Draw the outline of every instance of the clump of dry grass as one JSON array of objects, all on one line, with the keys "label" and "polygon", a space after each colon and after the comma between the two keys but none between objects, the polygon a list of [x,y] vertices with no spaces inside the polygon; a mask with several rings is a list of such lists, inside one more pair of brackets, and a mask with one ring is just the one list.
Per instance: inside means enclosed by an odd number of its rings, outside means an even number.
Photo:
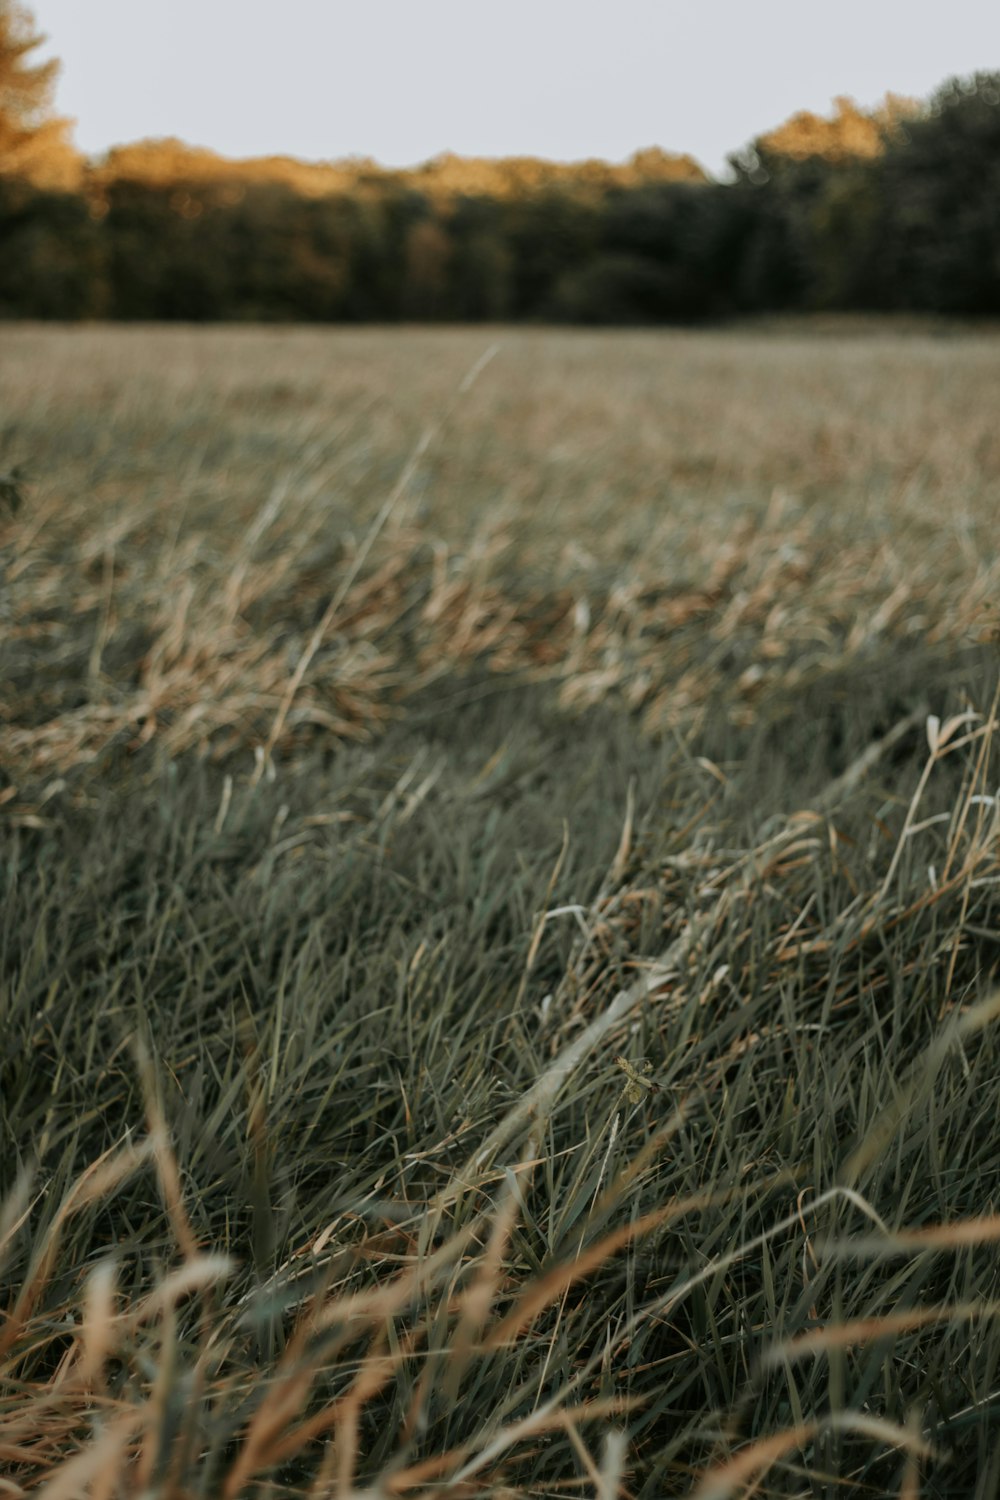
[{"label": "clump of dry grass", "polygon": [[[329,441],[315,435],[318,391],[301,377],[306,413],[278,405],[274,450],[300,445],[257,507],[227,465],[245,425],[233,420],[227,340],[240,347],[247,335],[206,335],[221,366],[198,394],[222,430],[184,450],[188,368],[182,360],[133,394],[128,383],[136,342],[122,331],[91,336],[120,385],[109,430],[73,432],[81,460],[49,478],[23,518],[8,518],[4,535],[6,684],[2,755],[11,782],[34,787],[118,746],[134,749],[156,740],[171,756],[195,749],[221,759],[260,748],[292,754],[307,738],[369,738],[435,681],[473,673],[551,682],[570,711],[611,701],[640,714],[646,731],[688,730],[721,698],[736,720],[751,723],[763,699],[788,711],[811,684],[845,678],[880,652],[922,641],[946,651],[989,634],[1000,579],[989,519],[996,500],[997,457],[972,405],[947,450],[914,428],[905,401],[933,404],[956,373],[932,341],[907,343],[891,376],[901,407],[883,403],[889,423],[912,448],[844,494],[856,468],[847,427],[821,498],[759,482],[758,468],[788,430],[788,406],[803,425],[794,446],[809,451],[809,424],[824,432],[858,412],[848,343],[822,352],[829,394],[844,398],[834,379],[840,359],[854,412],[824,413],[817,360],[810,372],[817,392],[810,422],[796,383],[805,355],[793,339],[752,345],[784,396],[780,411],[753,436],[723,392],[715,473],[693,489],[680,481],[691,460],[648,440],[614,514],[588,512],[607,465],[592,463],[584,492],[542,536],[523,496],[535,441],[547,463],[573,444],[580,413],[613,433],[618,407],[597,405],[580,352],[610,341],[552,337],[540,346],[552,365],[564,349],[567,380],[557,393],[544,366],[539,383],[547,421],[514,460],[521,431],[496,425],[535,339],[510,340],[493,367],[493,402],[475,385],[483,355],[441,392],[447,369],[429,383],[441,402],[396,470],[366,462],[386,475],[384,492],[366,473],[360,504],[351,463],[372,444],[348,437],[388,422],[373,380],[392,378],[393,365],[378,366],[379,338],[342,340],[355,357],[338,379],[358,411]],[[643,429],[658,404],[654,374],[677,381],[676,362],[695,353],[737,387],[750,352],[739,341],[654,341],[638,336],[610,347],[638,364],[650,387],[629,367],[636,407],[622,406],[622,427]],[[481,471],[447,476],[468,509],[419,521],[413,505],[440,465],[462,461],[464,438]],[[167,447],[157,481],[129,482],[128,465],[159,436],[154,407],[181,403],[176,455]],[[484,431],[513,453],[499,508],[475,493],[498,465],[475,451]],[[263,337],[260,351],[317,359],[323,336]],[[748,440],[738,504],[714,499],[734,470],[734,436]],[[467,338],[426,335],[453,360],[470,349]],[[25,441],[44,406],[27,381]],[[591,434],[581,426],[574,461],[591,460]],[[94,472],[115,475],[118,446],[126,476],[94,485]],[[973,344],[972,376],[992,346]],[[254,415],[270,410],[264,385]],[[60,338],[36,336],[45,354]],[[647,474],[663,447],[666,467]],[[963,442],[980,455],[970,469]]]}]

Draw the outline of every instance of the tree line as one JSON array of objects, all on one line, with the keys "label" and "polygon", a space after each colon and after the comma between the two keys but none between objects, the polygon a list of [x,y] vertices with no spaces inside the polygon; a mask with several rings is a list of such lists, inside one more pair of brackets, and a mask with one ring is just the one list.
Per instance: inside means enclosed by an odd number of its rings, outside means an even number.
[{"label": "tree line", "polygon": [[832,121],[804,113],[730,157],[732,181],[710,181],[689,157],[642,151],[623,167],[440,159],[412,172],[386,171],[367,161],[314,167],[280,160],[237,164],[169,141],[122,148],[100,163],[86,163],[73,151],[63,124],[50,116],[52,64],[32,69],[27,58],[38,40],[22,7],[0,2],[0,317],[219,320],[537,320],[616,324],[688,323],[773,312],[879,310],[976,316],[1000,314],[1000,73],[948,81],[922,106],[891,99],[867,115],[842,99]]}]

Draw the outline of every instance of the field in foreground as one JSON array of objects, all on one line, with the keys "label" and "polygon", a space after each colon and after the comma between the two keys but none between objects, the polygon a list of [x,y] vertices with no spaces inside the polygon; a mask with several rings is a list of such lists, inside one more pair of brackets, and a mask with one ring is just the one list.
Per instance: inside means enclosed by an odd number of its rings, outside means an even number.
[{"label": "field in foreground", "polygon": [[31,482],[0,489],[0,1028],[0,1494],[121,1497],[780,1495],[994,1496],[1000,1483],[1000,1158],[995,1137],[1000,1067],[1000,821],[997,728],[1000,339],[881,333],[580,334],[539,332],[68,329],[4,328],[0,345],[0,472],[22,462]]}]

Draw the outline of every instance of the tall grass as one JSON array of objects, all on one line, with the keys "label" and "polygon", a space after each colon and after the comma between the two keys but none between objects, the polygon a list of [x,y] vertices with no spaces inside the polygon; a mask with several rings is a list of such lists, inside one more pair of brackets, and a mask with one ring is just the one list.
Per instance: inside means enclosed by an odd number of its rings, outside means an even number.
[{"label": "tall grass", "polygon": [[[996,439],[987,390],[1000,355],[988,338],[725,336],[24,330],[8,331],[0,356],[1,470],[28,470],[0,536],[2,911],[0,1493],[61,1497],[868,1494],[993,1496],[1000,1478],[996,1105],[1000,1066]],[[634,1103],[613,1058],[649,1059],[654,1090]]]}]

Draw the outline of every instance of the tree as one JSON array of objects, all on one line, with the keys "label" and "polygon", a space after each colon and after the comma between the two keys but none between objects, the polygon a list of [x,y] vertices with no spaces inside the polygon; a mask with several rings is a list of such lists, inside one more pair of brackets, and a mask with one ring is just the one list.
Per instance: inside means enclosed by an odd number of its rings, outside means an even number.
[{"label": "tree", "polygon": [[745,310],[833,310],[881,306],[907,294],[899,282],[889,282],[883,274],[886,161],[906,141],[908,127],[920,118],[923,105],[888,93],[882,105],[865,112],[844,96],[835,99],[835,113],[827,119],[803,110],[728,158],[746,213],[738,301]]},{"label": "tree", "polygon": [[887,283],[897,305],[949,313],[997,315],[1000,310],[1000,72],[980,72],[969,77],[949,80],[934,94],[925,115],[907,123],[902,139],[885,156],[882,178],[884,221],[880,228]]},{"label": "tree", "polygon": [[71,189],[79,185],[83,161],[68,139],[70,122],[56,118],[52,112],[53,92],[59,69],[57,60],[35,64],[29,59],[45,38],[37,32],[29,10],[14,0],[0,0],[0,175],[22,177],[45,189]]}]

